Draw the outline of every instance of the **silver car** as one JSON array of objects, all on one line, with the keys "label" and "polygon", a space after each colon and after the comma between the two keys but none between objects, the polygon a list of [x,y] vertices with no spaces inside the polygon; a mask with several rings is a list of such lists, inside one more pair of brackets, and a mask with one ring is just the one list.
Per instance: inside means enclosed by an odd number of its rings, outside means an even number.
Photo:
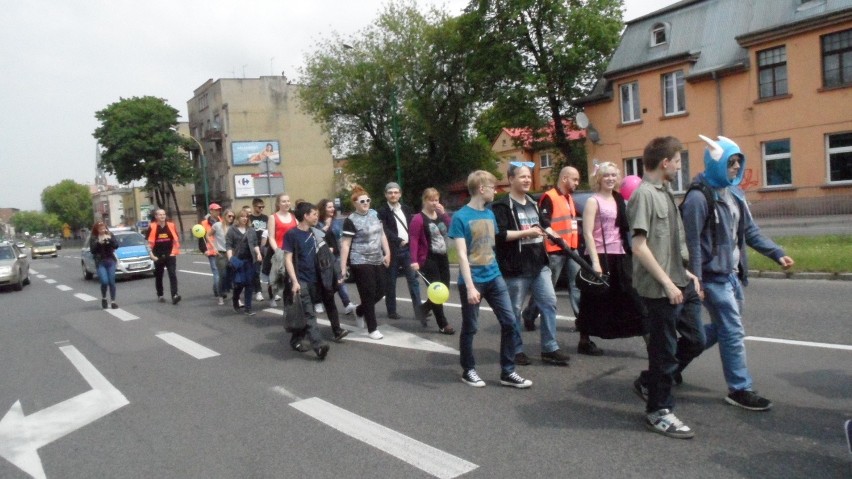
[{"label": "silver car", "polygon": [[24,285],[30,284],[29,273],[29,261],[26,253],[22,252],[15,244],[4,242],[0,244],[0,289],[9,286],[16,291],[21,291]]}]

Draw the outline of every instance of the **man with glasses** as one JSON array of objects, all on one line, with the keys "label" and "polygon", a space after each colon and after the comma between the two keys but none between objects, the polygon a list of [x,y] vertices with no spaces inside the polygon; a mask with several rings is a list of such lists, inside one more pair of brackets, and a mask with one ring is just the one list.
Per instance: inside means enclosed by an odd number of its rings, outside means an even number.
[{"label": "man with glasses", "polygon": [[[704,350],[718,343],[723,370],[729,393],[726,398],[727,403],[752,411],[766,411],[772,407],[772,402],[752,391],[752,379],[747,368],[742,319],[744,288],[748,282],[747,245],[778,263],[786,270],[794,264],[793,259],[786,255],[783,249],[761,233],[750,213],[742,191],[738,186],[742,180],[745,167],[745,158],[737,144],[722,136],[716,141],[700,136],[709,145],[704,154],[705,171],[696,177],[686,194],[681,208],[689,255],[690,270],[700,278],[704,295],[703,304],[710,314],[711,323],[704,326],[705,337]],[[674,381],[682,380],[680,373],[686,366],[687,362],[681,362]]]},{"label": "man with glasses", "polygon": [[395,182],[390,182],[385,187],[385,196],[388,203],[378,210],[378,217],[382,222],[391,250],[391,261],[388,270],[385,297],[385,302],[389,319],[401,319],[397,311],[396,296],[396,284],[398,275],[401,269],[406,278],[413,306],[415,318],[425,326],[426,318],[421,302],[417,274],[411,267],[408,228],[412,214],[411,208],[401,203],[401,190],[399,184]]},{"label": "man with glasses", "polygon": [[[510,188],[509,195],[494,202],[492,208],[497,221],[496,248],[497,260],[508,287],[518,330],[522,321],[521,310],[530,293],[542,315],[541,336],[541,358],[543,362],[560,366],[568,366],[569,356],[561,352],[556,337],[556,296],[552,281],[548,258],[544,244],[545,230],[554,235],[548,221],[540,215],[535,201],[527,194],[532,184],[532,172],[535,164],[531,162],[511,162],[507,172]],[[530,360],[523,350],[523,344],[519,333],[517,339],[515,363],[521,365],[530,365]]]},{"label": "man with glasses", "polygon": [[[262,213],[265,208],[264,199],[257,197],[252,200],[252,211],[249,217],[249,223],[256,232],[258,245],[260,246],[262,254],[265,255],[266,241],[264,237],[264,233],[267,229],[268,225],[268,216]],[[255,301],[262,301],[263,299],[260,275],[260,268],[256,268],[255,277],[253,287],[256,292]]]}]

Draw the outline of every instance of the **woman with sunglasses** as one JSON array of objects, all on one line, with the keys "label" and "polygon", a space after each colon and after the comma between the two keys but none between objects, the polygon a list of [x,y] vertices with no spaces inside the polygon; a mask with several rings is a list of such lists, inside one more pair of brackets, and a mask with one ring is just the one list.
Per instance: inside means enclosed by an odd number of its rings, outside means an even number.
[{"label": "woman with sunglasses", "polygon": [[240,312],[239,301],[240,294],[245,290],[245,314],[249,316],[256,315],[252,310],[252,297],[255,273],[255,260],[261,263],[262,257],[256,234],[250,223],[248,210],[242,209],[237,215],[237,223],[230,228],[226,236],[226,252],[229,263],[234,268],[233,275],[234,291],[232,299],[232,304],[235,312]]},{"label": "woman with sunglasses", "polygon": [[105,310],[108,306],[106,295],[109,290],[112,309],[117,309],[119,305],[115,302],[116,296],[116,279],[115,275],[117,263],[115,252],[119,246],[113,234],[108,230],[103,221],[97,221],[92,228],[91,237],[89,243],[89,248],[94,258],[102,296],[101,305]]},{"label": "woman with sunglasses", "polygon": [[371,199],[363,188],[357,185],[352,190],[351,199],[355,207],[355,212],[344,221],[340,249],[342,280],[346,278],[348,263],[351,264],[351,269],[361,301],[355,311],[358,318],[364,317],[368,330],[368,337],[375,340],[383,339],[383,335],[378,331],[374,305],[384,297],[386,269],[390,263],[390,249],[381,221],[375,211],[371,209]]},{"label": "woman with sunglasses", "polygon": [[[340,255],[340,242],[343,220],[335,218],[336,214],[336,209],[333,201],[329,199],[321,199],[318,204],[319,220],[317,227],[328,233],[330,230],[333,234],[327,237],[326,241],[335,256],[339,259]],[[352,302],[349,296],[348,290],[345,281],[339,284],[337,292],[344,306],[343,312],[349,316],[354,312],[357,305]]]},{"label": "woman with sunglasses", "polygon": [[219,306],[223,305],[228,292],[232,289],[232,280],[230,270],[227,266],[228,264],[226,240],[227,233],[234,221],[235,217],[234,211],[230,209],[226,209],[220,216],[220,221],[213,224],[210,234],[213,236],[213,243],[217,251],[216,262],[217,269],[220,273],[219,284],[219,290],[220,296],[218,300]]}]

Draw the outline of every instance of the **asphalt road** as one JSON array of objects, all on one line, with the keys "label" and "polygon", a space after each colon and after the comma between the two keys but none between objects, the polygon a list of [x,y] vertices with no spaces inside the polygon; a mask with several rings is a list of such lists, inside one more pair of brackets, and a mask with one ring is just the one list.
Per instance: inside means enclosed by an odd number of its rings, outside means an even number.
[{"label": "asphalt road", "polygon": [[[33,284],[20,292],[0,292],[0,407],[5,408],[0,430],[0,478],[30,477],[43,468],[45,478],[110,478],[421,477],[507,478],[512,477],[761,477],[848,477],[852,471],[841,424],[852,416],[852,328],[849,311],[850,282],[755,279],[747,289],[747,332],[753,337],[788,341],[748,340],[749,363],[758,390],[776,403],[773,411],[755,414],[724,403],[725,386],[715,348],[693,362],[676,394],[678,415],[697,431],[693,441],[674,440],[647,432],[642,425],[643,405],[631,390],[632,380],[648,363],[641,339],[597,341],[607,355],[594,358],[574,354],[577,338],[570,320],[559,321],[559,341],[573,357],[567,369],[536,362],[518,371],[536,383],[529,391],[500,387],[497,348],[500,331],[490,312],[483,312],[475,345],[479,371],[489,386],[477,390],[459,382],[458,336],[439,335],[433,321],[425,330],[413,318],[387,322],[382,304],[378,308],[383,341],[366,341],[349,316],[343,321],[354,331],[343,344],[333,344],[327,360],[319,363],[312,353],[298,354],[285,345],[280,313],[262,312],[250,319],[212,301],[208,266],[200,255],[184,255],[179,259],[181,304],[157,304],[152,279],[119,281],[119,317],[100,309],[98,283],[81,279],[77,250],[63,249],[59,258],[33,261]],[[448,317],[460,329],[457,290],[452,286]],[[538,358],[538,333],[523,332],[528,355]],[[400,313],[410,315],[408,303],[400,302]],[[566,298],[560,297],[560,311],[567,309]],[[406,298],[403,280],[397,290]]]}]

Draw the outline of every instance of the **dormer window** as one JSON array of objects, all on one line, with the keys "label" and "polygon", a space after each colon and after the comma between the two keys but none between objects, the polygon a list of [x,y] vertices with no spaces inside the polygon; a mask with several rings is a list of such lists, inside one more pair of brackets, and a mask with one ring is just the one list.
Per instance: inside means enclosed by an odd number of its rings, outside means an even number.
[{"label": "dormer window", "polygon": [[653,27],[651,31],[651,47],[667,43],[668,33],[668,28],[666,24],[660,23],[656,23]]}]

